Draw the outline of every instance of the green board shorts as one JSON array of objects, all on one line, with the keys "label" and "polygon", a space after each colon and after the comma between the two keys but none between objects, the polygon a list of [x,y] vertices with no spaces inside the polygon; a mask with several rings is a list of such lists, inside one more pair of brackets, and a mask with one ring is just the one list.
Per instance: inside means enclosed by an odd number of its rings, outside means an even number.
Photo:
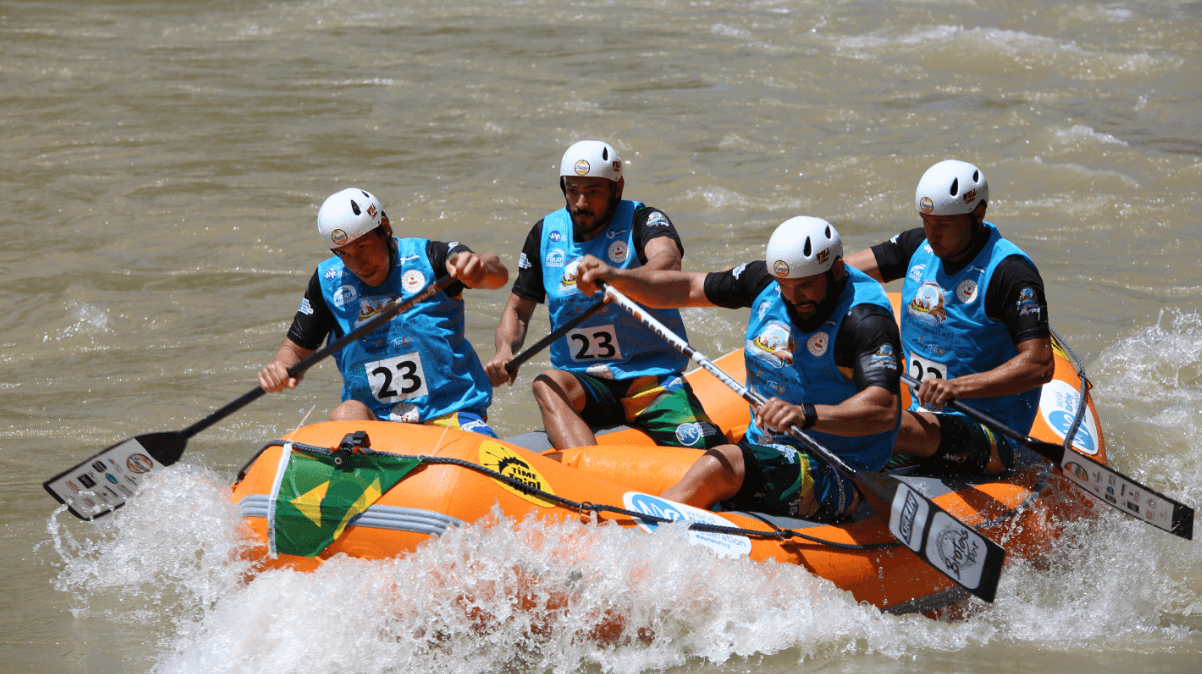
[{"label": "green board shorts", "polygon": [[738,443],[743,455],[745,475],[740,491],[723,503],[724,508],[803,518],[814,521],[829,523],[838,521],[844,516],[855,501],[856,489],[851,480],[805,450],[782,444],[756,445],[745,442]]},{"label": "green board shorts", "polygon": [[571,372],[580,382],[587,398],[581,416],[590,427],[627,423],[646,432],[657,444],[707,449],[727,443],[724,433],[712,422],[684,377],[679,374],[637,377],[623,380],[602,379],[581,373]]}]

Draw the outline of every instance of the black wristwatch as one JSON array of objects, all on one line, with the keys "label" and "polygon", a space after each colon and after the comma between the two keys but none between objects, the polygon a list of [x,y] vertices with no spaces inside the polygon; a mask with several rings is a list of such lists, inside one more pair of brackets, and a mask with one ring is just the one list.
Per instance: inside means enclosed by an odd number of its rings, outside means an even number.
[{"label": "black wristwatch", "polygon": [[811,428],[817,421],[817,414],[815,406],[810,403],[803,403],[801,406],[803,410],[804,418],[801,428],[804,430]]}]

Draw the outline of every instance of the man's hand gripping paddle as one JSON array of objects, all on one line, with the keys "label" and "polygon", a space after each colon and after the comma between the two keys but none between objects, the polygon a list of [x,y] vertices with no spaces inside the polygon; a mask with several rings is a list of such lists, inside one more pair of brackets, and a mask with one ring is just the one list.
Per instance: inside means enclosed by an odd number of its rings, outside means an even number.
[{"label": "man's hand gripping paddle", "polygon": [[[994,599],[1006,552],[1003,548],[950,515],[932,500],[891,475],[856,470],[795,425],[788,431],[834,468],[874,493],[891,506],[888,518],[888,528],[895,537],[930,565],[973,594],[988,602]],[[767,401],[761,395],[742,385],[619,291],[607,285],[605,289],[606,296],[753,405],[757,407]]]},{"label": "man's hand gripping paddle", "polygon": [[[1192,540],[1194,509],[1151,489],[1087,455],[1074,451],[1067,451],[1064,446],[1046,442],[1021,434],[990,415],[960,401],[951,399],[945,406],[962,413],[997,432],[1011,438],[1060,467],[1065,477],[1076,485],[1105,503],[1135,518],[1187,540]],[[902,381],[916,391],[922,383],[903,372]]]},{"label": "man's hand gripping paddle", "polygon": [[[180,431],[149,433],[125,440],[106,449],[43,483],[44,489],[58,501],[68,506],[71,513],[84,520],[91,520],[109,513],[125,504],[148,474],[172,464],[179,460],[190,438],[249,404],[266,393],[262,388],[257,387],[194,424]],[[405,301],[393,303],[381,313],[353,331],[309,356],[288,369],[288,376],[296,379],[312,366],[416,304],[426,300],[455,283],[458,279],[448,276]]]}]

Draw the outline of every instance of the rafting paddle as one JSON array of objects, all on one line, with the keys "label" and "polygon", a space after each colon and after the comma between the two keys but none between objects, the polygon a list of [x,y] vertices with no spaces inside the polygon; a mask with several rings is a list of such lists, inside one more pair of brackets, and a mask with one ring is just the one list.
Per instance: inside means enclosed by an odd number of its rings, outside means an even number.
[{"label": "rafting paddle", "polygon": [[533,345],[515,356],[505,364],[506,371],[511,375],[525,362],[558,339],[564,336],[602,308],[606,302],[603,297],[590,305],[580,314],[574,317],[553,331]]},{"label": "rafting paddle", "polygon": [[[189,439],[266,394],[262,387],[257,387],[181,431],[151,433],[137,436],[107,448],[43,483],[47,492],[81,519],[92,520],[123,506],[128,498],[133,496],[141,481],[150,473],[175,463],[181,456]],[[416,304],[432,297],[458,280],[448,276],[405,301],[396,301],[370,320],[336,341],[317,351],[288,369],[288,376],[295,379],[312,366]]]},{"label": "rafting paddle", "polygon": [[[1104,464],[1080,452],[1068,452],[1064,446],[1046,442],[1021,434],[990,415],[958,400],[951,400],[945,405],[1014,440],[1061,467],[1064,476],[1081,488],[1111,506],[1131,516],[1184,539],[1192,540],[1194,512],[1192,508],[1151,489]],[[913,389],[917,389],[922,383],[903,372],[902,381]]]},{"label": "rafting paddle", "polygon": [[[788,431],[835,469],[874,493],[890,506],[888,528],[894,536],[926,562],[971,593],[988,602],[994,601],[1006,552],[1003,548],[955,518],[928,497],[891,475],[859,470],[851,466],[795,425]],[[751,404],[757,407],[767,401],[763,396],[741,384],[611,285],[604,285],[606,296],[616,303]]]}]

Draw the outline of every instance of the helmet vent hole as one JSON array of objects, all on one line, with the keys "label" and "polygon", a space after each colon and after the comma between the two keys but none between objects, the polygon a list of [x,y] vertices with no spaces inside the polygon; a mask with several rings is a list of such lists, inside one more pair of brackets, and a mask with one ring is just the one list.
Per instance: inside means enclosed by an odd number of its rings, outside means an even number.
[{"label": "helmet vent hole", "polygon": [[361,210],[357,203],[353,200],[350,201],[352,210],[356,216],[361,215]]},{"label": "helmet vent hole", "polygon": [[810,237],[807,237],[805,243],[804,249],[803,251],[803,255],[808,258],[812,254],[812,250],[811,241]]},{"label": "helmet vent hole", "polygon": [[830,239],[831,237],[831,229],[828,225],[825,229],[824,234],[826,238]]},{"label": "helmet vent hole", "polygon": [[953,196],[957,195],[958,191],[958,178],[954,179],[949,191],[949,194]]},{"label": "helmet vent hole", "polygon": [[979,171],[974,171],[972,178],[975,184],[980,182],[979,175]]},{"label": "helmet vent hole", "polygon": [[608,161],[608,149],[603,147],[602,152],[602,160],[607,161]]}]

